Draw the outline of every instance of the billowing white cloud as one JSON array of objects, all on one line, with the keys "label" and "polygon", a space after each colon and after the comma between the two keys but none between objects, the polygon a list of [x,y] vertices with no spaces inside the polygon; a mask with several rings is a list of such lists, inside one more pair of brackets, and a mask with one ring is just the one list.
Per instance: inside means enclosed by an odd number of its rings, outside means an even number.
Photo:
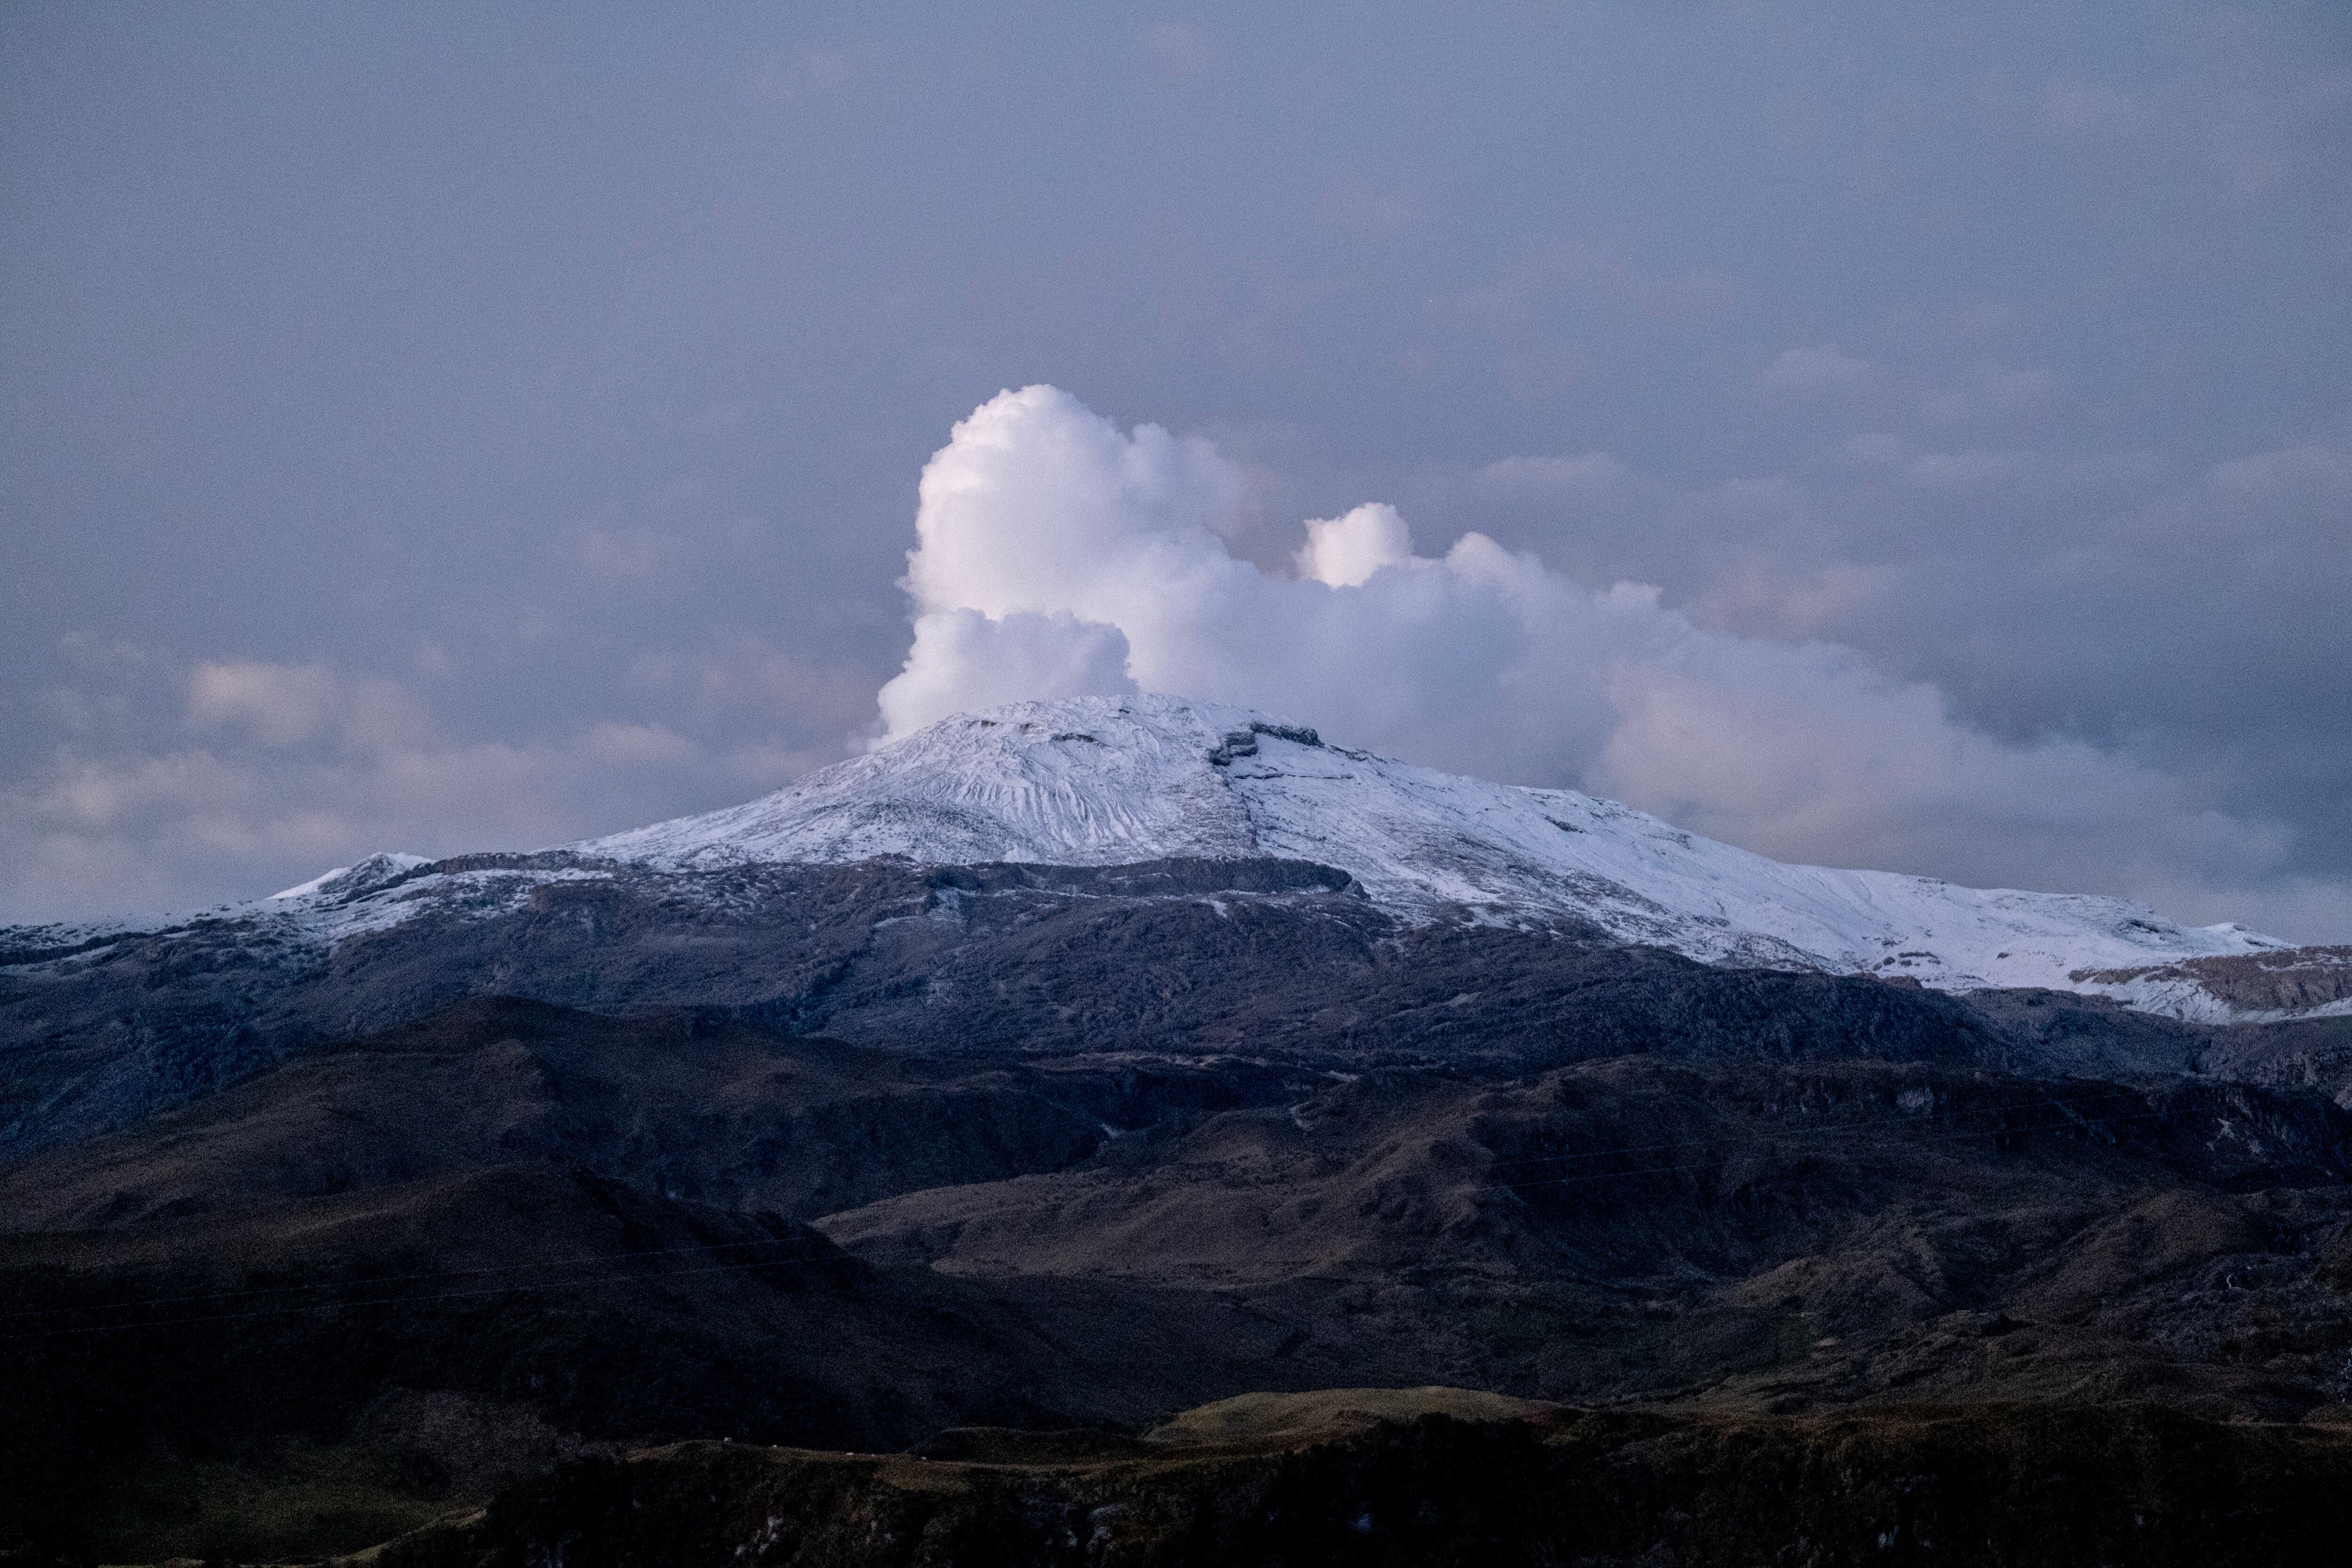
[{"label": "billowing white cloud", "polygon": [[[1213,448],[1148,425],[1126,434],[1064,392],[1043,385],[1001,395],[963,421],[926,468],[906,586],[914,599],[915,637],[903,670],[879,695],[888,735],[1010,699],[1150,689],[1245,704],[1318,725],[1335,738],[1433,764],[1517,782],[1578,786],[1627,799],[1696,830],[1785,858],[1906,869],[1979,883],[2136,893],[2200,919],[2252,915],[2266,908],[2352,910],[2341,889],[2278,879],[2290,846],[2282,829],[2210,810],[2181,780],[2082,742],[2008,742],[1962,723],[1933,686],[1890,678],[1853,649],[1823,642],[1796,645],[1702,628],[1641,584],[1592,589],[1472,531],[1438,554],[1417,554],[1405,520],[1384,504],[1308,523],[1290,576],[1235,556],[1224,535],[1242,500],[1242,475]],[[1622,472],[1601,458],[1510,466],[1496,481],[1618,487]]]},{"label": "billowing white cloud", "polygon": [[1306,525],[1309,542],[1293,556],[1300,575],[1334,587],[1359,587],[1381,568],[1411,563],[1414,551],[1409,528],[1395,509],[1383,503],[1371,503],[1353,509],[1339,519],[1309,521]]},{"label": "billowing white cloud", "polygon": [[1127,671],[1129,646],[1118,626],[1061,612],[1044,614],[1015,609],[992,616],[972,607],[950,607],[923,616],[917,622],[915,646],[901,674],[886,686],[879,700],[895,735],[951,712],[989,708],[1015,700],[1092,694],[1129,694],[1139,689]]}]

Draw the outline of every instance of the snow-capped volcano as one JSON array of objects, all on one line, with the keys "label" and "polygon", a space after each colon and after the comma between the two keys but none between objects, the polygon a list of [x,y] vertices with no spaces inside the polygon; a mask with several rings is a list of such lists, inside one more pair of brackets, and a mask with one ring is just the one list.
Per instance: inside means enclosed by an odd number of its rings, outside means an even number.
[{"label": "snow-capped volcano", "polygon": [[1936,989],[2046,988],[2105,995],[2133,1008],[2209,1024],[2352,1014],[2352,948],[2297,948],[2231,925],[2189,928],[2118,898],[1970,889],[1903,874],[1790,865],[1692,835],[1626,805],[1565,790],[1519,787],[1448,774],[1325,742],[1315,731],[1245,710],[1153,695],[1030,702],[950,719],[748,804],[553,849],[440,859],[382,854],[262,900],[186,920],[0,932],[0,962],[88,963],[112,941],[142,934],[173,942],[207,933],[242,952],[278,952],[299,965],[427,916],[451,934],[543,904],[558,884],[614,884],[676,909],[739,898],[742,874],[766,867],[1129,866],[1143,862],[1302,862],[1346,874],[1352,895],[1409,926],[1568,927],[1667,949],[1705,963],[1908,979]]},{"label": "snow-capped volcano", "polygon": [[582,856],[682,872],[765,862],[850,862],[885,856],[944,865],[1002,861],[1105,866],[1166,858],[1298,858],[1349,871],[1373,901],[1410,919],[1512,923],[1569,916],[1705,961],[1911,977],[1935,988],[2042,987],[2104,992],[2137,1007],[2215,1020],[2236,1014],[2180,963],[2277,953],[2290,945],[2231,925],[2191,929],[2122,899],[1972,889],[1906,875],[1790,865],[1693,836],[1629,806],[1569,791],[1511,786],[1443,773],[1326,742],[1313,731],[1244,710],[1161,696],[1033,702],[950,720],[742,806],[574,845]]}]

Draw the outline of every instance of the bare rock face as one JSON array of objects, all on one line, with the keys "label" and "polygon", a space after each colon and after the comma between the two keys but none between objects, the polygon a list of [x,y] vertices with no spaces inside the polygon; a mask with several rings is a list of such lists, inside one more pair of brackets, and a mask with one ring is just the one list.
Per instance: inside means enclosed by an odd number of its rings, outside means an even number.
[{"label": "bare rock face", "polygon": [[2201,1069],[2217,1077],[2265,1085],[2311,1089],[2324,1095],[2341,1107],[2352,1108],[2352,1017],[2331,1016],[2219,1032],[2200,1061]]},{"label": "bare rock face", "polygon": [[2268,952],[2186,959],[2167,964],[2114,969],[2084,969],[2069,975],[2080,984],[2116,987],[2126,993],[2151,994],[2165,988],[2195,989],[2241,1018],[2267,1020],[2315,1015],[2326,1011],[2352,1014],[2352,946],[2307,946]]}]

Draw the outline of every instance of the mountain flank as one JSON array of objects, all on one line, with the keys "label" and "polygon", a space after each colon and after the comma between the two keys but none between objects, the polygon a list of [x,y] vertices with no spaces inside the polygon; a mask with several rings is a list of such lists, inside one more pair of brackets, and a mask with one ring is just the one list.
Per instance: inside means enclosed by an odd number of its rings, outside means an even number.
[{"label": "mountain flank", "polygon": [[1030,706],[950,722],[744,808],[551,851],[376,860],[197,920],[5,933],[0,987],[0,1547],[22,1563],[368,1557],[393,1563],[982,1562],[2323,1562],[2352,1462],[2352,1037],[2333,955],[2098,900],[1773,865],[1591,797],[1447,779],[1255,716],[1159,699]]}]

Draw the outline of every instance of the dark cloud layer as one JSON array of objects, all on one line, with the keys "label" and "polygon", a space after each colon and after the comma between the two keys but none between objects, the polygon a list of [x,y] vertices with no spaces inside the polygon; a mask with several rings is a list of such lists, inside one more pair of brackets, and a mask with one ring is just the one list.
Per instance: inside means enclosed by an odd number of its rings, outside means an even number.
[{"label": "dark cloud layer", "polygon": [[[1932,684],[1955,724],[2011,750],[2071,746],[2163,782],[2168,805],[2247,831],[2244,875],[2179,882],[2295,936],[2352,938],[2352,29],[2339,6],[2168,6],[2154,12],[1818,5],[1496,7],[1270,16],[1255,6],[1111,16],[1073,7],[958,18],[922,6],[116,11],[34,4],[0,19],[0,919],[75,915],[264,893],[357,853],[552,840],[739,798],[860,743],[908,646],[903,574],[922,464],[1000,388],[1052,381],[1112,417],[1211,437],[1239,475],[1226,547],[1279,576],[1307,520],[1392,502],[1429,554],[1474,530],[1589,590],[1633,580],[1706,636],[1766,646],[1843,645],[1886,681]],[[2039,866],[2042,881],[2159,891],[2162,847],[2086,861],[2079,845]],[[1968,858],[1924,842],[1856,842],[1958,875]]]}]

